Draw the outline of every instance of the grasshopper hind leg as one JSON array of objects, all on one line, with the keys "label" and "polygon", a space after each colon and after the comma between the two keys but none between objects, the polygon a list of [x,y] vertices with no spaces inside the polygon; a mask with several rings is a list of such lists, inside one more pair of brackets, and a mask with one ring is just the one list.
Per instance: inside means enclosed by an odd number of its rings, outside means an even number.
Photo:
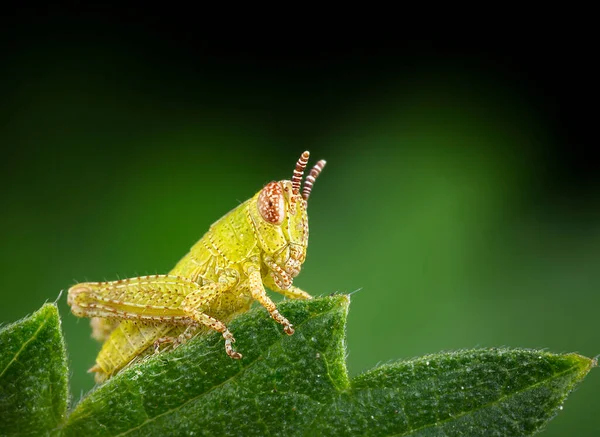
[{"label": "grasshopper hind leg", "polygon": [[171,344],[173,348],[175,348],[192,338],[199,328],[199,325],[189,325],[184,332],[177,336],[169,336],[161,337],[155,340],[153,345],[155,354],[160,352],[161,345],[166,344]]}]

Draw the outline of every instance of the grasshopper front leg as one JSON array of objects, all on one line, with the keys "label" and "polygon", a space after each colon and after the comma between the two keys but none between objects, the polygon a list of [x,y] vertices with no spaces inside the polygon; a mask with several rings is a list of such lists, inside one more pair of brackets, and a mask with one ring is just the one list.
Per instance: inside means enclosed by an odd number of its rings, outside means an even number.
[{"label": "grasshopper front leg", "polygon": [[268,311],[272,318],[284,327],[285,334],[292,335],[294,332],[293,325],[282,315],[278,311],[275,304],[266,294],[259,267],[253,265],[247,268],[249,279],[250,289],[252,297],[256,300]]},{"label": "grasshopper front leg", "polygon": [[309,300],[314,298],[310,294],[304,291],[299,288],[292,285],[289,289],[285,290],[274,286],[273,290],[291,299],[304,300]]},{"label": "grasshopper front leg", "polygon": [[264,261],[267,266],[274,274],[268,275],[265,279],[265,284],[274,291],[292,299],[301,299],[306,300],[313,299],[311,295],[297,287],[292,285],[293,278],[289,274],[273,261],[271,257],[266,257]]}]

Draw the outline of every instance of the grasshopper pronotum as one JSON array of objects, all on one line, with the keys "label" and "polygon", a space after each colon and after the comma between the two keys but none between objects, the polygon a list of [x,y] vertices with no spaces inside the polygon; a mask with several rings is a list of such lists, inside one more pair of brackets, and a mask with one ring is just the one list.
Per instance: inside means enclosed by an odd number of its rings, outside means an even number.
[{"label": "grasshopper pronotum", "polygon": [[167,275],[147,276],[107,282],[88,282],[75,285],[68,290],[68,303],[76,316],[92,318],[92,337],[105,342],[91,371],[96,373],[95,380],[101,383],[153,346],[156,353],[163,342],[178,345],[191,337],[202,326],[221,332],[225,340],[225,351],[231,358],[239,359],[243,356],[232,348],[234,337],[225,324],[234,316],[249,309],[254,300],[258,301],[283,328],[288,335],[295,333],[292,324],[278,312],[276,305],[266,294],[265,287],[294,299],[312,299],[309,294],[292,285],[305,259],[308,239],[307,203],[315,180],[325,165],[325,160],[318,161],[306,178],[301,192],[302,179],[310,153],[306,150],[298,160],[291,179],[269,183],[251,198],[228,213],[216,222]]}]

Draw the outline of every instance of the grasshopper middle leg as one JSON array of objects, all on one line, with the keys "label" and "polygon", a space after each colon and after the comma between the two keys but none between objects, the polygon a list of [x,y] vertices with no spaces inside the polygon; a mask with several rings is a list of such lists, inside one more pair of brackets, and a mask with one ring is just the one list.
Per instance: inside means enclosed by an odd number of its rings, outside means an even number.
[{"label": "grasshopper middle leg", "polygon": [[190,318],[195,322],[186,331],[177,337],[164,337],[156,340],[154,346],[156,351],[161,343],[174,343],[175,346],[190,338],[200,325],[206,326],[222,334],[225,340],[225,348],[226,352],[231,358],[238,359],[242,358],[241,354],[233,350],[232,345],[235,341],[233,336],[224,323],[209,315],[204,312],[219,295],[235,286],[239,278],[236,271],[229,271],[222,274],[217,282],[207,284],[201,287],[196,291],[186,296],[181,303],[181,310]]}]

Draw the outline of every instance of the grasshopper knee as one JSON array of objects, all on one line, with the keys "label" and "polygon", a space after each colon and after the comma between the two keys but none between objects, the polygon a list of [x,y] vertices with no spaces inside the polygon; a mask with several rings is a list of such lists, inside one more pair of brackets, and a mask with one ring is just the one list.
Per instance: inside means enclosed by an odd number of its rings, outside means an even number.
[{"label": "grasshopper knee", "polygon": [[82,305],[86,300],[89,296],[91,289],[87,286],[83,284],[79,284],[72,287],[68,290],[67,302],[71,309],[74,315],[79,316],[86,316],[86,312]]}]

